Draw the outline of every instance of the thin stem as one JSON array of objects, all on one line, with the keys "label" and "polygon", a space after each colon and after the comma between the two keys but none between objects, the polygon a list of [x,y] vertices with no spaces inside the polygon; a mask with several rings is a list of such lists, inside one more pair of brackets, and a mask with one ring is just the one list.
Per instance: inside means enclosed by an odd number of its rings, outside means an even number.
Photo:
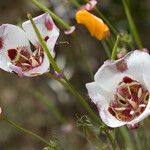
[{"label": "thin stem", "polygon": [[20,131],[33,137],[36,139],[37,139],[47,145],[52,148],[54,148],[54,146],[50,143],[38,135],[34,133],[29,130],[26,129],[15,123],[5,116],[2,116],[3,119],[8,123]]},{"label": "thin stem", "polygon": [[100,41],[102,42],[102,45],[108,58],[110,59],[111,57],[111,53],[107,44],[106,41],[102,40],[104,41]]},{"label": "thin stem", "polygon": [[101,122],[99,118],[93,111],[90,107],[88,103],[86,101],[78,92],[70,83],[66,77],[64,77],[64,80],[57,78],[53,75],[49,73],[48,75],[47,73],[47,76],[56,80],[59,82],[67,89],[76,97],[77,97],[79,101],[82,105],[87,111],[94,120],[95,121],[101,126],[105,126],[105,127],[101,129],[104,131],[108,138],[114,150],[115,150],[115,144],[112,137],[108,131],[107,130],[106,126]]},{"label": "thin stem", "polygon": [[66,120],[58,109],[58,108],[53,105],[51,101],[47,99],[39,92],[35,90],[31,89],[30,92],[33,96],[34,96],[40,101],[47,106],[52,113],[61,124],[63,124],[67,121]]},{"label": "thin stem", "polygon": [[119,36],[118,34],[117,39],[114,46],[112,51],[111,60],[115,60],[116,58],[117,51],[118,45],[120,41],[120,34]]},{"label": "thin stem", "polygon": [[40,33],[33,20],[31,14],[26,15],[28,16],[29,20],[30,20],[34,30],[36,34],[41,45],[43,49],[46,53],[48,57],[48,58],[50,61],[55,71],[57,71],[59,73],[63,72],[61,70],[55,62],[55,61],[50,52],[50,51],[46,45],[46,43],[43,39]]},{"label": "thin stem", "polygon": [[119,129],[124,139],[125,139],[126,145],[128,145],[128,149],[130,150],[134,150],[135,149],[134,144],[133,142],[132,144],[131,134],[130,136],[129,132],[125,126],[121,127]]},{"label": "thin stem", "polygon": [[135,24],[132,17],[129,9],[127,0],[122,0],[122,1],[124,8],[128,21],[131,31],[135,39],[136,43],[138,47],[138,48],[142,49],[143,47],[142,42],[139,35]]},{"label": "thin stem", "polygon": [[66,29],[69,30],[70,30],[70,26],[64,21],[54,13],[45,6],[42,4],[37,0],[32,0],[32,3],[36,5],[37,7],[45,12],[49,13],[51,15],[49,16],[53,16],[51,17]]}]

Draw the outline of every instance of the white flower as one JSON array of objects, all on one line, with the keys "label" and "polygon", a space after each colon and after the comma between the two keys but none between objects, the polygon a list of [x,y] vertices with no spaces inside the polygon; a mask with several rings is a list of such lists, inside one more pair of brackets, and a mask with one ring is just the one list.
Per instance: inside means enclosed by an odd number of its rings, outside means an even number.
[{"label": "white flower", "polygon": [[150,114],[150,103],[149,99],[150,87],[150,56],[148,53],[137,50],[129,53],[121,59],[114,61],[106,61],[102,66],[97,72],[94,78],[95,82],[87,83],[86,88],[88,89],[88,93],[93,102],[96,104],[101,118],[104,123],[110,127],[118,127],[123,125],[127,125],[129,127],[135,127],[138,122],[142,120]]},{"label": "white flower", "polygon": [[[30,21],[27,21],[22,24],[23,29],[17,26],[9,24],[4,24],[0,26],[0,68],[6,71],[10,72],[14,72],[19,75],[30,76],[30,77],[40,75],[48,71],[50,66],[50,64],[48,58],[46,54],[42,48],[35,33]],[[33,19],[39,31],[46,43],[53,57],[54,57],[55,53],[54,52],[54,47],[57,39],[59,35],[59,30],[55,25],[51,17],[46,13],[45,13]],[[34,50],[30,50],[32,45],[34,46]]]}]

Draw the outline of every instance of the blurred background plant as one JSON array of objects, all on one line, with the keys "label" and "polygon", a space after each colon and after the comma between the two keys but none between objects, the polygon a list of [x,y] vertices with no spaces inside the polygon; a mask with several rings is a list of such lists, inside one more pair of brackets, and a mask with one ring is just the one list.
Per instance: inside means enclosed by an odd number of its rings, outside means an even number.
[{"label": "blurred background plant", "polygon": [[[49,141],[57,147],[57,149],[74,150],[84,150],[111,149],[111,147],[104,132],[102,132],[103,126],[95,127],[92,122],[87,116],[87,113],[78,102],[75,97],[70,94],[61,84],[54,80],[42,77],[30,78],[25,77],[19,78],[15,75],[11,75],[1,70],[0,73],[0,89],[1,93],[0,98],[0,104],[2,107],[4,112],[11,118],[23,126],[35,132]],[[95,72],[107,57],[104,50],[105,44],[100,42],[90,36],[86,28],[80,25],[77,25],[75,19],[75,14],[78,4],[84,4],[85,0],[79,0],[77,4],[75,0],[40,0],[43,4],[55,12],[59,16],[69,24],[76,26],[76,34],[78,38],[77,42],[72,35],[64,35],[62,28],[61,35],[56,45],[55,50],[57,54],[56,61],[60,68],[64,69],[65,74],[69,78],[71,82],[87,100],[93,110],[98,114],[96,107],[91,103],[87,95],[87,92],[85,88],[85,83],[92,81],[90,75],[87,65],[81,53],[81,48],[83,49],[84,55],[88,58],[88,62],[93,73]],[[133,39],[129,34],[130,30],[127,19],[125,15],[122,3],[118,0],[115,1],[111,0],[99,0],[97,8],[102,12],[117,29],[125,35],[121,40],[121,47],[129,50],[138,48],[134,44],[130,45],[131,41],[133,44]],[[26,135],[20,133],[5,122],[1,121],[0,126],[0,150],[14,150],[18,149],[23,150],[42,150],[45,146],[45,150],[50,150],[44,144]],[[30,12],[34,16],[44,13],[33,5],[30,0],[6,0],[4,1],[0,1],[0,24],[7,23],[11,23],[21,25],[22,21],[27,20],[26,12]],[[115,132],[115,141],[118,145],[116,149],[128,149],[129,137],[131,137],[133,145],[132,149],[141,150],[150,149],[149,138],[150,137],[149,130],[150,121],[147,117],[141,124],[141,128],[134,130],[130,130],[123,139],[121,133],[123,133],[125,129],[108,129],[111,134]],[[150,24],[150,0],[140,1],[132,0],[130,3],[130,8],[144,46],[144,47],[148,48],[150,47],[149,40],[149,36],[150,32],[149,28]],[[109,46],[111,51],[113,47],[110,40],[106,41]],[[92,11],[97,15],[98,12]],[[127,48],[125,43],[128,43]]]}]

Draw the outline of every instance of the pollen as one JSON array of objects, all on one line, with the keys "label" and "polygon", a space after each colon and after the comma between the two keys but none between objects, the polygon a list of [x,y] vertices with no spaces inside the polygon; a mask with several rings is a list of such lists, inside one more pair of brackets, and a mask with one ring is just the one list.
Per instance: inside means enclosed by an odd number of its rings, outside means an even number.
[{"label": "pollen", "polygon": [[118,85],[114,94],[114,100],[112,101],[111,102],[108,108],[109,113],[117,119],[121,121],[128,122],[136,118],[141,114],[142,114],[146,107],[149,99],[149,93],[147,89],[141,84],[137,81],[128,77],[126,75]]}]

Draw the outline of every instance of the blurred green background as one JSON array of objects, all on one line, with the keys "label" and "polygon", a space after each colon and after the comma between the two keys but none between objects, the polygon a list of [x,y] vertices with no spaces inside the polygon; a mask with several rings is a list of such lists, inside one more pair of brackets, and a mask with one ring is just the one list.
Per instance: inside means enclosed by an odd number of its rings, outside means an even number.
[{"label": "blurred green background", "polygon": [[[17,122],[24,127],[33,131],[48,140],[52,139],[62,147],[59,149],[70,150],[96,150],[99,149],[87,140],[84,135],[81,128],[77,127],[77,118],[87,114],[75,98],[58,83],[55,81],[45,76],[31,78],[23,77],[21,78],[13,74],[8,73],[1,70],[0,73],[0,105],[2,108],[4,113],[8,115],[11,119]],[[56,59],[61,68],[64,68],[65,72],[70,79],[72,84],[83,94],[93,109],[97,112],[96,107],[92,104],[87,95],[87,92],[84,84],[91,81],[88,71],[87,65],[83,60],[79,48],[81,46],[92,68],[94,74],[100,66],[107,58],[100,42],[90,36],[86,29],[82,26],[76,24],[75,17],[76,8],[66,0],[40,0],[43,3],[71,25],[75,25],[79,42],[78,42],[72,37],[68,35],[64,35],[64,29],[61,30],[61,34],[55,48],[57,54]],[[22,134],[5,122],[1,120],[0,125],[0,150],[41,150],[47,146],[27,135]],[[0,0],[0,24],[9,23],[21,25],[22,21],[27,20],[26,15],[27,12],[31,12],[33,16],[36,16],[43,13],[32,4],[30,0]],[[138,0],[132,0],[130,7],[134,18],[145,48],[150,48],[150,44],[149,40],[150,36],[150,1],[148,0],[136,1]],[[121,1],[119,0],[98,0],[98,7],[105,15],[120,31],[124,30],[128,32],[129,28],[124,12]],[[141,128],[130,132],[130,133],[134,140],[135,144],[135,149],[141,150],[150,149],[150,145],[149,141],[150,137],[150,129],[149,131],[150,122],[147,118],[142,124]],[[42,94],[48,103],[59,109],[59,110],[68,122],[64,126],[61,123],[48,107],[42,102],[31,92],[33,90]],[[119,139],[119,135],[117,135],[118,143],[122,144],[121,149],[127,149],[127,146],[123,145],[124,141]],[[104,135],[100,134],[100,139],[106,143],[104,149],[109,149]],[[137,141],[137,135],[139,140],[141,144]],[[83,4],[82,0],[78,1]],[[116,129],[116,134],[118,133]]]}]

